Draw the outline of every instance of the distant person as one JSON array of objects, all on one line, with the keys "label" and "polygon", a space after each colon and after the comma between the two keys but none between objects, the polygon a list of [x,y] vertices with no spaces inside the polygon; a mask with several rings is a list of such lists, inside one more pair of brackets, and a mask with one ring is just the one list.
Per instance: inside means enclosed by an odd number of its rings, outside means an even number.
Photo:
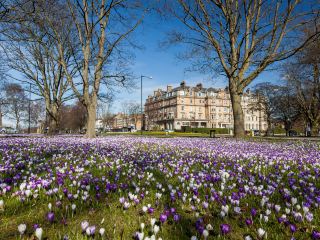
[{"label": "distant person", "polygon": [[311,130],[310,126],[307,126],[306,133],[307,133],[307,137],[310,137],[311,135]]}]

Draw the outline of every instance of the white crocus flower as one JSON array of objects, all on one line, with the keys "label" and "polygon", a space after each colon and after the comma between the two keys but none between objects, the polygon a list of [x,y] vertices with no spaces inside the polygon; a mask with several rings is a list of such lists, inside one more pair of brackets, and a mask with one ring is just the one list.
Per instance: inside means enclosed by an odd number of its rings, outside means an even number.
[{"label": "white crocus flower", "polygon": [[23,235],[26,230],[26,224],[21,224],[19,225],[18,226],[18,230],[21,235]]},{"label": "white crocus flower", "polygon": [[143,231],[143,230],[145,226],[145,224],[143,223],[140,224],[141,231]]},{"label": "white crocus flower", "polygon": [[0,210],[3,210],[4,208],[4,200],[1,199],[0,202]]},{"label": "white crocus flower", "polygon": [[160,229],[158,225],[154,225],[153,230],[154,234],[156,235],[158,233]]},{"label": "white crocus flower", "polygon": [[206,229],[202,231],[204,232],[202,234],[204,237],[204,239],[207,239],[209,235],[208,229],[207,231]]},{"label": "white crocus flower", "polygon": [[261,228],[260,227],[257,231],[259,237],[262,238],[265,234],[266,233],[265,230],[264,230]]},{"label": "white crocus flower", "polygon": [[208,224],[206,227],[206,228],[208,231],[213,230],[213,228],[211,224]]},{"label": "white crocus flower", "polygon": [[40,240],[42,239],[43,231],[43,229],[41,228],[37,228],[35,231],[35,236]]},{"label": "white crocus flower", "polygon": [[105,233],[105,229],[104,228],[100,228],[99,233],[101,236],[104,236]]},{"label": "white crocus flower", "polygon": [[153,217],[150,221],[152,227],[153,227],[156,221],[155,217],[154,219]]},{"label": "white crocus flower", "polygon": [[76,204],[72,204],[71,209],[72,207],[73,212],[76,208]]}]

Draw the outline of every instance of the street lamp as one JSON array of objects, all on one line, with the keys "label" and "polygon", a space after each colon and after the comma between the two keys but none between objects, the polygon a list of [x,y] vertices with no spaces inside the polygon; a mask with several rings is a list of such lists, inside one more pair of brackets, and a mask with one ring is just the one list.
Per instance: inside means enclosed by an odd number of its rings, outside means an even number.
[{"label": "street lamp", "polygon": [[153,77],[141,75],[141,136],[143,133],[143,116],[142,118],[143,114],[143,99],[142,99],[143,97],[142,92],[143,94],[142,90],[143,84],[142,86],[143,81],[143,78],[153,79],[151,78]]},{"label": "street lamp", "polygon": [[29,83],[29,94],[28,109],[28,134],[32,133],[31,132],[31,83]]}]

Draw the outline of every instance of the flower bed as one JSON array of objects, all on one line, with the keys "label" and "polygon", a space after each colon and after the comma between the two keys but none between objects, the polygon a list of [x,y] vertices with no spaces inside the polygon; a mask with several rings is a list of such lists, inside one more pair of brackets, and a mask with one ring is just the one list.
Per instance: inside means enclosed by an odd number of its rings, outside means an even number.
[{"label": "flower bed", "polygon": [[80,138],[14,138],[0,139],[0,239],[32,238],[45,239],[228,239],[320,239],[320,155],[319,146],[315,143],[297,143],[290,142],[276,143],[239,141],[228,139],[206,139],[172,138],[168,139],[129,137],[110,137],[91,140]]}]

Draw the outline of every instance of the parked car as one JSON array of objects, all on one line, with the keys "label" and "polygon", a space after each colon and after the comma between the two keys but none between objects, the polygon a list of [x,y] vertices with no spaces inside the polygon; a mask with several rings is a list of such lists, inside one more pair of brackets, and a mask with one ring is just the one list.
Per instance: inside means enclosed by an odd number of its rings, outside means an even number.
[{"label": "parked car", "polygon": [[259,130],[254,130],[253,132],[254,136],[260,136],[261,135]]},{"label": "parked car", "polygon": [[4,128],[0,128],[0,134],[5,134],[6,133],[6,129]]},{"label": "parked car", "polygon": [[166,128],[165,132],[170,133],[175,132],[173,130],[167,129]]}]

